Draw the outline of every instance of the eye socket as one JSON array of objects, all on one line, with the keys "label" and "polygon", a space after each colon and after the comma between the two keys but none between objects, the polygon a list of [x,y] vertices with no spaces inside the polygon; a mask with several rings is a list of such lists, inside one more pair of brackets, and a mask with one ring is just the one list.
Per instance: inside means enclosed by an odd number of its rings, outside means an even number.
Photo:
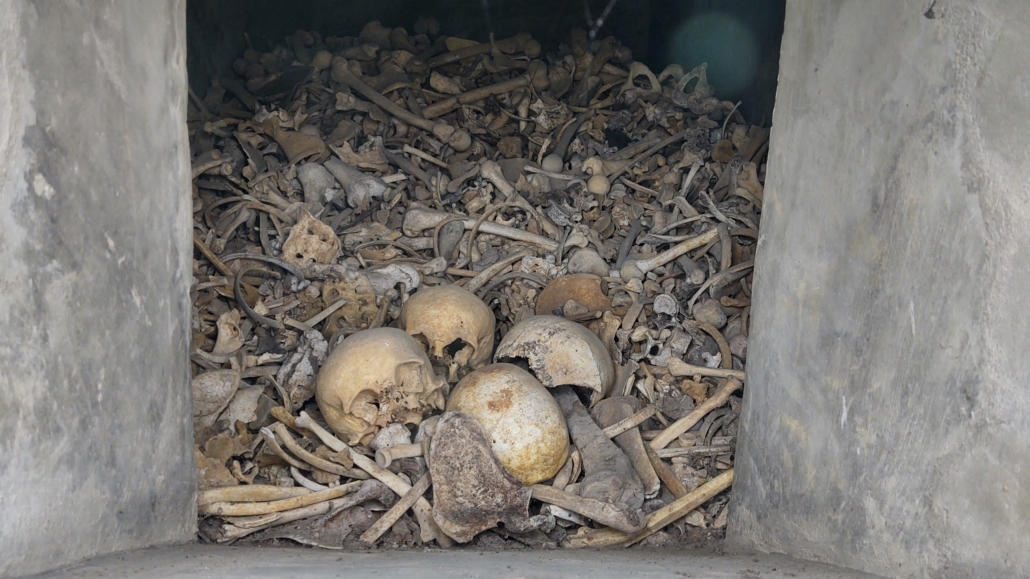
[{"label": "eye socket", "polygon": [[456,339],[445,348],[445,352],[446,352],[448,356],[453,357],[467,345],[462,339]]}]

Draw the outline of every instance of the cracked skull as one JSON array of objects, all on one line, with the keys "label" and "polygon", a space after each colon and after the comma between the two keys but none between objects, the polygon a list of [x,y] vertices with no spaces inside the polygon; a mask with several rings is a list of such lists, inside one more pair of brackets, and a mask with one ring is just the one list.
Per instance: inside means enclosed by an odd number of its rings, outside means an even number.
[{"label": "cracked skull", "polygon": [[545,315],[539,315],[524,319],[511,328],[498,345],[494,357],[497,362],[525,359],[537,379],[548,388],[564,385],[585,387],[592,390],[591,405],[607,396],[612,387],[615,377],[614,364],[602,341],[585,327],[568,319]]},{"label": "cracked skull", "polygon": [[459,368],[467,366],[474,369],[488,362],[492,354],[495,325],[495,315],[477,296],[459,286],[447,285],[424,289],[412,295],[403,305],[399,322],[406,332],[427,344],[430,357],[447,366],[450,380],[456,380]]},{"label": "cracked skull", "polygon": [[344,339],[330,354],[317,376],[316,397],[319,408],[331,429],[351,444],[368,444],[380,429],[391,423],[419,424],[426,410],[443,409],[446,383],[435,374],[426,355],[416,340],[403,331],[395,328],[378,328],[358,332]]}]

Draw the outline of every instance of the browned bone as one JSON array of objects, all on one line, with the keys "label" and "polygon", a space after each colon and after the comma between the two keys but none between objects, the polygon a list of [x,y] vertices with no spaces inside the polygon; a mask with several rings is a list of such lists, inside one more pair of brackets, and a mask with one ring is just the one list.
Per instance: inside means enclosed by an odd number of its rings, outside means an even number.
[{"label": "browned bone", "polygon": [[627,261],[620,271],[620,276],[623,281],[628,281],[632,279],[643,279],[648,272],[673,260],[695,249],[704,246],[718,237],[718,232],[715,227],[701,234],[680,243],[665,251],[647,259]]},{"label": "browned bone", "polygon": [[[400,496],[404,496],[410,490],[411,486],[394,473],[380,467],[371,459],[355,451],[312,419],[307,413],[302,411],[296,421],[297,426],[310,430],[335,452],[348,452],[355,465],[383,483]],[[432,507],[424,498],[420,498],[413,507],[420,529],[420,535],[424,544],[436,539],[442,548],[454,545],[452,541],[442,533],[433,520],[432,513]]]},{"label": "browned bone", "polygon": [[658,450],[664,448],[702,419],[711,411],[724,405],[728,400],[731,394],[742,386],[741,382],[733,378],[728,378],[723,380],[717,391],[709,398],[699,405],[689,414],[671,424],[650,443],[651,449]]},{"label": "browned bone", "polygon": [[424,449],[427,444],[429,439],[421,443],[409,444],[401,444],[387,448],[383,448],[376,450],[375,460],[378,465],[383,468],[388,468],[394,460],[424,456]]},{"label": "browned bone", "polygon": [[340,183],[346,193],[348,205],[360,211],[366,210],[372,201],[383,197],[388,187],[382,180],[375,176],[364,172],[337,159],[333,158],[327,160],[324,164],[324,168]]},{"label": "browned bone", "polygon": [[499,164],[491,160],[485,160],[480,163],[480,174],[496,187],[498,191],[502,194],[505,200],[512,200],[516,193],[514,186],[506,179]]},{"label": "browned bone", "polygon": [[341,497],[357,490],[365,481],[358,481],[317,492],[311,492],[295,497],[265,502],[249,502],[245,503],[215,502],[206,504],[198,507],[198,513],[202,515],[237,516],[245,516],[258,515],[285,511],[318,503]]},{"label": "browned bone", "polygon": [[349,495],[311,505],[269,514],[240,517],[227,517],[216,533],[216,540],[221,543],[233,541],[262,530],[317,516],[330,517],[335,513],[369,501],[377,501],[388,505],[394,498],[394,493],[379,481],[364,481],[358,490]]},{"label": "browned bone", "polygon": [[[465,230],[471,230],[476,224],[478,219],[474,217],[468,217],[430,209],[423,207],[414,206],[405,213],[402,229],[409,235],[415,236],[422,231],[433,228],[452,217],[460,217]],[[537,245],[547,251],[555,251],[558,247],[558,242],[539,235],[490,221],[485,221],[478,226],[481,232]]]},{"label": "browned bone", "polygon": [[223,487],[199,491],[197,500],[198,506],[204,506],[218,502],[262,502],[288,499],[308,494],[312,491],[299,487],[282,487],[274,485],[244,485],[246,486]]},{"label": "browned bone", "polygon": [[327,472],[356,479],[367,480],[370,476],[363,471],[345,467],[319,457],[303,449],[292,437],[289,433],[286,426],[280,422],[272,426],[272,431],[282,440],[284,445],[298,457],[314,467]]},{"label": "browned bone", "polygon": [[334,58],[332,65],[332,75],[334,80],[345,83],[388,113],[410,125],[426,130],[458,151],[466,151],[471,145],[471,137],[465,130],[457,129],[446,123],[435,123],[403,109],[364,82],[348,70],[346,60],[339,58]]},{"label": "browned bone", "polygon": [[580,496],[608,503],[620,503],[631,509],[640,509],[644,500],[644,492],[643,485],[627,456],[605,435],[580,401],[574,390],[567,385],[551,389],[565,416],[571,437],[582,457],[584,478],[580,485]]},{"label": "browned bone", "polygon": [[429,465],[434,495],[433,518],[442,531],[458,542],[467,543],[478,533],[503,523],[506,530],[513,532],[527,532],[537,528],[529,518],[528,510],[531,492],[502,467],[492,451],[490,441],[481,425],[471,416],[456,412],[448,412],[443,415],[431,440]]},{"label": "browned bone", "polygon": [[678,499],[688,494],[688,490],[672,470],[655,452],[649,445],[645,445],[645,450],[652,465],[657,475],[673,495],[674,497]]},{"label": "browned bone", "polygon": [[603,431],[608,438],[613,438],[629,430],[635,428],[645,421],[654,416],[657,410],[653,405],[648,405],[634,414],[604,428]]},{"label": "browned bone", "polygon": [[465,59],[492,52],[494,48],[503,53],[509,54],[524,52],[529,58],[534,58],[540,54],[541,47],[539,42],[535,41],[529,33],[521,33],[510,38],[496,41],[468,46],[430,58],[426,63],[431,68],[445,65]]},{"label": "browned bone", "polygon": [[463,93],[437,102],[424,108],[422,113],[427,120],[449,113],[464,104],[470,104],[483,100],[492,95],[507,93],[521,87],[529,86],[532,82],[532,76],[525,74],[508,80],[471,90]]},{"label": "browned bone", "polygon": [[644,539],[686,515],[729,487],[733,482],[734,470],[730,469],[710,480],[693,491],[647,516],[646,527],[630,535],[613,529],[598,529],[581,533],[568,538],[562,543],[563,547],[576,548],[618,546],[629,546]]},{"label": "browned bone", "polygon": [[661,458],[669,458],[695,456],[712,456],[732,453],[734,449],[734,444],[720,444],[722,445],[699,446],[683,448],[668,448],[655,451],[655,454]]},{"label": "browned bone", "polygon": [[370,547],[374,545],[375,541],[391,528],[394,523],[426,493],[432,483],[430,475],[426,474],[388,511],[381,516],[379,520],[370,527],[359,537],[359,541]]},{"label": "browned bone", "polygon": [[229,162],[230,158],[222,155],[220,151],[213,149],[200,155],[193,161],[192,168],[192,178],[195,179],[209,170],[218,167],[219,171],[222,175],[227,175],[231,174],[233,170],[232,166]]},{"label": "browned bone", "polygon": [[[639,429],[634,427],[620,434],[616,435],[613,439],[618,447],[625,453],[643,484],[645,498],[654,498],[661,491],[661,483],[648,457]],[[599,401],[591,411],[591,415],[600,426],[607,427],[615,424],[622,420],[631,418],[641,406],[641,402],[638,398],[626,396],[618,396]]]},{"label": "browned bone", "polygon": [[601,524],[626,533],[636,532],[644,528],[646,522],[641,511],[627,508],[624,504],[612,504],[582,497],[547,485],[536,484],[531,487],[533,499],[565,509],[581,515]]},{"label": "browned bone", "polygon": [[700,366],[692,365],[676,358],[670,358],[667,362],[667,367],[671,375],[675,377],[694,376],[707,376],[719,378],[733,378],[740,381],[744,381],[745,371],[722,369],[724,368],[709,368]]}]

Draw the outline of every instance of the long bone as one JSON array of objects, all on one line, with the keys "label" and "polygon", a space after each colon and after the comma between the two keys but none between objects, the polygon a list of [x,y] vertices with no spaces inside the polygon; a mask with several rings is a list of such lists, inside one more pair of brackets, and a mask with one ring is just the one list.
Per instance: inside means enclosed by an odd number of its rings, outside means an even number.
[{"label": "long bone", "polygon": [[623,281],[627,282],[633,279],[643,279],[646,274],[654,269],[667,263],[693,250],[703,246],[714,240],[718,235],[717,228],[713,228],[701,234],[678,244],[669,249],[650,258],[639,260],[627,261],[620,270],[620,276]]},{"label": "long bone", "polygon": [[[642,482],[646,498],[654,498],[661,491],[661,483],[647,455],[644,443],[638,429],[634,427],[613,437],[614,442],[625,453]],[[593,417],[601,427],[608,427],[635,414],[639,406],[639,399],[626,396],[618,396],[599,401],[591,411]]]},{"label": "long bone", "polygon": [[[467,217],[421,207],[412,207],[405,214],[402,229],[408,235],[414,237],[421,231],[434,228],[448,218],[457,217],[461,218],[465,230],[471,230],[477,223],[477,217]],[[545,237],[515,228],[489,221],[484,221],[479,228],[481,232],[537,245],[547,251],[555,251],[558,247],[558,242]]]},{"label": "long bone", "polygon": [[332,77],[338,82],[343,82],[390,114],[406,123],[430,132],[435,136],[453,147],[456,151],[465,151],[472,145],[471,137],[468,132],[461,129],[456,129],[447,123],[431,121],[420,117],[400,107],[371,87],[348,70],[346,60],[339,58],[333,60],[332,69]]},{"label": "long bone", "polygon": [[634,533],[644,528],[646,521],[640,511],[628,509],[624,504],[613,504],[579,496],[553,487],[541,484],[535,484],[530,487],[532,491],[532,498],[573,512],[584,516],[598,523],[626,533]]},{"label": "long bone", "polygon": [[[296,421],[297,426],[310,430],[334,451],[341,452],[345,450],[349,453],[354,464],[375,478],[386,484],[389,488],[402,497],[410,491],[411,486],[395,474],[378,466],[375,461],[355,451],[312,419],[307,413],[302,411]],[[424,544],[428,543],[435,538],[442,547],[453,547],[453,541],[439,530],[432,516],[432,507],[425,498],[420,498],[413,507],[420,529],[420,536]]]}]

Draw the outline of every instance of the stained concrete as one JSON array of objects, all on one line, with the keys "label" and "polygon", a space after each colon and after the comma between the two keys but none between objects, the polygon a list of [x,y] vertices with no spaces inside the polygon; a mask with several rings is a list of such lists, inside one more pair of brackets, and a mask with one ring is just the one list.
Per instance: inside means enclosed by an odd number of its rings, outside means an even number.
[{"label": "stained concrete", "polygon": [[183,547],[146,550],[104,557],[79,566],[45,575],[36,579],[77,579],[145,577],[155,579],[315,578],[330,577],[365,579],[388,577],[416,577],[420,579],[450,579],[480,577],[516,579],[530,577],[537,579],[661,579],[672,577],[695,579],[873,579],[875,576],[774,555],[655,551],[638,549],[624,550],[529,551],[483,552],[465,550],[337,552],[314,549],[209,546],[193,545]]},{"label": "stained concrete", "polygon": [[191,205],[185,119],[184,0],[93,0],[89,2],[8,0],[0,4],[0,577],[33,573],[118,550],[191,540],[194,529],[195,479],[191,448],[188,352]]},{"label": "stained concrete", "polygon": [[754,288],[752,339],[729,531],[730,542],[897,577],[1030,577],[1030,438],[1030,335],[1025,326],[1030,280],[1030,192],[1025,171],[1030,164],[1030,93],[1025,65],[1030,59],[1030,5],[1022,0],[828,0],[821,2],[790,0],[788,5]]}]

